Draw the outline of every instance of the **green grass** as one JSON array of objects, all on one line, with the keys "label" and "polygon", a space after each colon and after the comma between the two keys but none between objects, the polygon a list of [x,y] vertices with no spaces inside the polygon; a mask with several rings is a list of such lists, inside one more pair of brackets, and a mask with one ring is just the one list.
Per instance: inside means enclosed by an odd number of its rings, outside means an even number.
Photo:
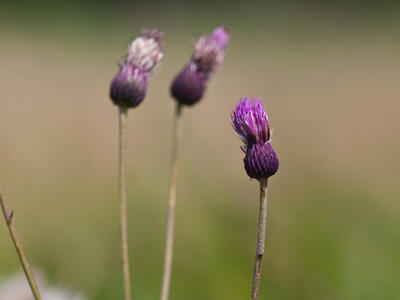
[{"label": "green grass", "polygon": [[[309,179],[303,182],[302,188],[296,190],[296,186],[286,186],[284,191],[275,190],[272,177],[269,210],[268,241],[260,299],[396,299],[400,294],[396,278],[400,276],[400,255],[397,250],[400,244],[399,223],[397,216],[378,204],[389,199],[381,199],[369,191],[350,184],[336,184],[334,189],[330,182]],[[171,297],[175,299],[190,299],[197,300],[226,298],[237,299],[246,298],[249,293],[256,235],[257,207],[257,183],[250,183],[255,192],[251,195],[226,193],[220,188],[201,191],[199,183],[190,194],[180,192]],[[35,235],[25,240],[25,248],[34,265],[39,265],[56,283],[66,283],[73,288],[83,290],[93,299],[99,300],[121,297],[117,217],[117,207],[113,205],[114,196],[109,185],[103,184],[104,191],[99,191],[89,186],[86,192],[98,201],[87,206],[75,203],[62,203],[62,214],[54,208],[46,213],[57,214],[57,218],[42,221],[38,223],[21,220],[22,216],[16,219],[23,237]],[[163,241],[163,199],[161,191],[143,188],[130,189],[130,250],[132,259],[133,287],[134,299],[153,299],[158,296],[161,272]],[[2,245],[0,259],[3,276],[19,266],[5,231],[1,230]],[[75,187],[79,190],[85,189],[79,184]],[[248,184],[243,177],[243,185]],[[247,201],[245,205],[238,202]]]}]

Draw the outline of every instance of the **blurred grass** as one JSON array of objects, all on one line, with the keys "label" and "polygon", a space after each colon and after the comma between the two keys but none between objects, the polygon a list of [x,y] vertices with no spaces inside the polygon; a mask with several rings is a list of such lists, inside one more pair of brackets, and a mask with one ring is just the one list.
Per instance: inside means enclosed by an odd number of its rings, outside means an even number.
[{"label": "blurred grass", "polygon": [[[164,15],[145,8],[128,19],[124,11],[121,18],[102,10],[66,12],[38,22],[42,14],[25,12],[27,19],[2,19],[0,69],[0,180],[15,215],[18,229],[32,263],[46,273],[53,282],[83,291],[96,300],[121,298],[119,261],[116,178],[117,150],[117,110],[108,99],[109,82],[117,70],[116,63],[122,56],[130,37],[135,36],[142,25],[156,25],[166,31],[166,57],[151,82],[145,103],[129,113],[129,227],[134,299],[153,299],[158,297],[161,275],[167,182],[173,102],[167,93],[170,80],[189,57],[191,50],[190,40],[220,24],[226,24],[233,36],[224,66],[213,79],[202,103],[186,112],[178,202],[176,241],[171,292],[171,299],[243,299],[249,296],[257,223],[257,183],[248,180],[243,169],[239,142],[230,128],[229,112],[241,96],[258,96],[263,98],[275,131],[273,143],[281,162],[281,170],[270,181],[268,249],[264,266],[261,299],[398,299],[400,295],[397,279],[400,275],[399,230],[400,211],[398,183],[400,125],[398,121],[400,89],[398,83],[400,69],[398,32],[392,14],[387,18],[350,18],[331,14],[326,18],[305,9],[289,18],[291,12],[267,13],[272,19],[262,18],[263,11],[247,8],[240,14],[240,8],[220,15],[219,7],[205,18],[199,13],[188,12],[183,18],[176,18],[182,11]],[[19,267],[5,227],[0,225],[0,277],[9,275]],[[64,11],[56,5],[51,11]]]}]

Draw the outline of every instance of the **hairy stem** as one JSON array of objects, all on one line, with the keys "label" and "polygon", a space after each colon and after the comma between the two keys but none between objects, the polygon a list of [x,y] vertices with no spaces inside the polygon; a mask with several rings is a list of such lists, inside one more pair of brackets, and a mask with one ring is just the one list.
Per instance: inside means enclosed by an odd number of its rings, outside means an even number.
[{"label": "hairy stem", "polygon": [[128,244],[127,221],[127,195],[126,172],[126,127],[127,113],[128,109],[120,106],[119,111],[119,183],[120,217],[120,224],[121,246],[121,258],[122,272],[123,282],[124,300],[131,300],[130,272],[129,263]]},{"label": "hairy stem", "polygon": [[253,276],[252,287],[251,300],[257,300],[258,298],[261,275],[262,265],[264,255],[265,243],[266,230],[267,216],[267,179],[260,179],[260,209],[259,216],[258,233],[256,253]]},{"label": "hairy stem", "polygon": [[176,198],[177,189],[178,169],[178,155],[180,142],[182,134],[182,105],[176,102],[176,108],[174,116],[173,136],[172,147],[172,153],[171,162],[169,183],[168,202],[166,222],[166,238],[164,262],[164,266],[161,291],[160,300],[168,300],[170,282],[173,252],[174,229]]},{"label": "hairy stem", "polygon": [[23,250],[22,244],[18,235],[16,229],[13,218],[13,211],[9,210],[5,197],[0,193],[0,203],[6,223],[10,233],[13,242],[19,259],[28,282],[35,300],[40,300],[41,298],[38,286],[36,282],[32,271],[30,267],[25,254]]}]

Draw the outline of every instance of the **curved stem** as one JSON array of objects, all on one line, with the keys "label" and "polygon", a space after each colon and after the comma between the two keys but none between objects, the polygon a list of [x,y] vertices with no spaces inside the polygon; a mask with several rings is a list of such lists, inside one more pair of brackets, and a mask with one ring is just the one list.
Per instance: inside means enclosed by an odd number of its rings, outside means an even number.
[{"label": "curved stem", "polygon": [[171,274],[173,251],[174,229],[176,198],[177,189],[178,169],[178,160],[179,146],[182,134],[182,105],[176,102],[176,110],[174,116],[173,138],[171,163],[169,183],[168,202],[166,224],[166,238],[164,262],[164,266],[161,291],[160,300],[167,300],[168,298]]},{"label": "curved stem", "polygon": [[36,282],[32,271],[30,267],[24,252],[23,249],[22,244],[18,235],[16,229],[13,218],[13,211],[9,210],[5,197],[0,193],[0,203],[6,223],[10,233],[13,242],[19,259],[28,282],[35,300],[42,300],[40,295],[38,286]]},{"label": "curved stem", "polygon": [[260,209],[259,216],[258,233],[256,253],[253,276],[252,287],[251,300],[257,300],[258,298],[260,282],[261,277],[262,263],[264,255],[265,243],[266,228],[267,218],[267,179],[260,179]]},{"label": "curved stem", "polygon": [[123,282],[124,300],[131,300],[130,272],[129,269],[128,241],[127,224],[127,196],[126,173],[126,130],[127,108],[123,107],[119,107],[119,183],[120,217],[120,224],[121,246],[121,258],[122,272]]}]

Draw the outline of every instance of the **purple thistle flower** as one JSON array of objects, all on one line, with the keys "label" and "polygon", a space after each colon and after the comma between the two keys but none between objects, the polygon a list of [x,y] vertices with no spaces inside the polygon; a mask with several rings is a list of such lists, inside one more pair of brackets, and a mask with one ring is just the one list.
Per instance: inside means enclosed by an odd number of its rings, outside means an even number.
[{"label": "purple thistle flower", "polygon": [[275,174],[279,167],[279,162],[277,156],[270,143],[270,128],[268,118],[263,106],[263,102],[255,98],[249,99],[248,97],[240,100],[236,106],[235,110],[231,112],[232,125],[236,133],[245,144],[242,149],[246,154],[244,160],[245,169],[249,177],[258,179],[267,178]]},{"label": "purple thistle flower", "polygon": [[123,63],[121,63],[119,71],[112,81],[110,91],[110,96],[115,105],[126,107],[135,107],[141,103],[145,96],[147,88],[147,81],[153,71],[163,56],[163,48],[161,42],[162,33],[154,28],[150,30],[143,30],[141,35],[132,41],[128,48],[127,54]]},{"label": "purple thistle flower", "polygon": [[205,91],[207,83],[212,74],[215,72],[222,63],[225,55],[225,50],[230,38],[228,33],[224,27],[218,27],[208,36],[203,36],[195,43],[194,52],[189,62],[179,74],[175,78],[171,87],[171,94],[180,104],[192,105],[198,102],[202,97]]},{"label": "purple thistle flower", "polygon": [[239,101],[236,106],[236,109],[232,112],[231,117],[233,123],[233,127],[237,134],[246,145],[261,142],[265,143],[269,141],[270,137],[270,129],[267,115],[264,110],[263,102],[255,98],[250,99],[244,98]]},{"label": "purple thistle flower", "polygon": [[228,33],[225,28],[221,27],[217,27],[209,36],[203,36],[195,43],[195,47],[192,59],[197,65],[198,69],[206,73],[210,76],[214,72],[215,72],[222,63],[225,55],[225,50],[230,38]]},{"label": "purple thistle flower", "polygon": [[221,27],[218,27],[211,33],[210,38],[218,44],[221,49],[225,49],[230,39],[230,37],[226,29],[225,28],[220,26]]}]

